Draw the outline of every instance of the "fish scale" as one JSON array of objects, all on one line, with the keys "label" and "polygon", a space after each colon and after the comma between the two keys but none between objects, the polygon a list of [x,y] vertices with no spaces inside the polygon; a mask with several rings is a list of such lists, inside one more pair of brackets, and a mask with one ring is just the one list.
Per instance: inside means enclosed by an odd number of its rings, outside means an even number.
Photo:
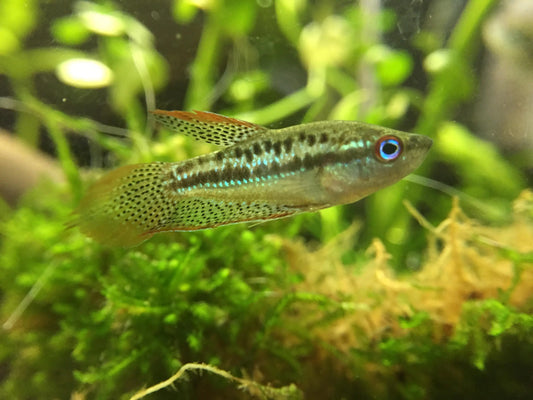
[{"label": "fish scale", "polygon": [[109,245],[133,246],[159,232],[170,231],[187,231],[210,228],[233,223],[274,219],[340,204],[353,202],[397,181],[415,169],[422,161],[431,145],[431,140],[426,137],[353,121],[323,121],[274,130],[250,123],[212,113],[156,110],[152,115],[164,126],[189,136],[226,147],[217,151],[177,163],[156,162],[123,166],[109,173],[90,187],[76,211],[77,217],[74,221],[86,235]]}]

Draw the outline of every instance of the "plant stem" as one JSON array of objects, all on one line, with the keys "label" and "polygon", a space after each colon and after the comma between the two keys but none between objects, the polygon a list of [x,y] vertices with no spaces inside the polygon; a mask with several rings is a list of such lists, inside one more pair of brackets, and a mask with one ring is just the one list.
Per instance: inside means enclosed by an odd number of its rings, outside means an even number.
[{"label": "plant stem", "polygon": [[218,38],[222,37],[221,30],[214,16],[208,15],[198,48],[196,57],[191,67],[190,82],[185,102],[185,109],[209,110],[213,101],[211,94],[214,83],[215,70],[221,49],[223,45]]},{"label": "plant stem", "polygon": [[[368,201],[369,212],[368,227],[371,236],[387,237],[387,232],[403,232],[402,237],[406,240],[410,239],[409,224],[410,216],[402,207],[401,199],[405,198],[407,184],[403,181],[397,183],[393,188],[379,192]],[[470,67],[478,52],[478,41],[481,25],[491,8],[496,4],[496,0],[471,0],[467,4],[448,41],[448,48],[455,58],[454,62],[461,61],[466,67]],[[457,89],[449,74],[441,73],[434,77],[429,93],[425,100],[420,118],[414,130],[415,132],[433,136],[442,122],[451,117],[454,108],[460,105],[455,94]],[[411,185],[409,189],[409,200],[416,204],[418,200],[422,198],[425,188]],[[405,258],[404,246],[396,246],[396,257]],[[417,173],[423,176],[428,168],[426,163],[418,169]]]},{"label": "plant stem", "polygon": [[[496,0],[471,0],[467,4],[459,20],[448,41],[447,47],[458,60],[462,60],[464,64],[469,66],[477,55],[478,51],[477,47],[480,29],[481,25],[488,13],[497,2]],[[450,84],[450,77],[445,74],[439,74],[435,78],[424,104],[421,116],[416,127],[415,131],[424,134],[433,135],[441,122],[447,118],[451,113],[453,108],[457,106],[457,102],[453,102],[454,92],[458,89],[452,84]]]},{"label": "plant stem", "polygon": [[286,117],[308,106],[317,99],[315,96],[311,95],[307,89],[303,88],[261,109],[238,114],[236,117],[244,120],[248,120],[258,124],[268,124]]}]

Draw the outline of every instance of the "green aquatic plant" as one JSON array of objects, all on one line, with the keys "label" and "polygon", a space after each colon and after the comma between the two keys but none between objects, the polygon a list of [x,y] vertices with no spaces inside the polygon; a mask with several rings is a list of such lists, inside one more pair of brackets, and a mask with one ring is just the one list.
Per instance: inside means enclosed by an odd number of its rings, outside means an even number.
[{"label": "green aquatic plant", "polygon": [[[317,248],[285,234],[282,229],[265,226],[250,230],[240,225],[196,233],[162,235],[134,249],[106,251],[77,232],[65,231],[62,222],[69,212],[59,201],[66,192],[36,190],[3,224],[0,285],[4,290],[1,312],[3,324],[1,361],[10,371],[0,386],[1,397],[40,398],[79,396],[86,398],[126,398],[144,393],[141,389],[174,377],[180,398],[196,398],[213,393],[234,398],[298,398],[300,391],[314,398],[335,397],[357,393],[361,398],[390,398],[394,393],[410,400],[440,392],[453,393],[454,384],[445,389],[436,384],[442,372],[451,380],[459,364],[465,380],[475,378],[482,370],[488,380],[519,351],[533,351],[531,306],[533,222],[531,218],[532,195],[528,191],[517,201],[512,225],[500,228],[485,227],[466,217],[457,206],[439,227],[432,227],[413,209],[414,214],[430,231],[430,246],[424,268],[418,273],[395,278],[384,246],[377,240],[365,255],[352,248],[357,226]],[[193,360],[202,360],[215,375],[190,376],[185,382],[181,377],[185,370],[197,370]],[[174,392],[157,385],[157,398],[175,398]],[[514,382],[513,369],[498,379]],[[235,380],[247,390],[238,393],[231,383]],[[519,368],[532,368],[522,357]],[[62,385],[49,385],[61,375]],[[396,374],[407,377],[398,385]]]},{"label": "green aquatic plant", "polygon": [[[183,106],[176,104],[173,108],[215,110],[261,124],[306,122],[318,119],[355,119],[414,131],[437,138],[436,149],[419,172],[426,174],[434,162],[450,163],[449,153],[437,151],[449,148],[452,129],[445,123],[458,106],[470,99],[477,83],[471,71],[479,44],[480,26],[496,2],[492,0],[476,0],[469,2],[446,42],[428,31],[422,31],[414,37],[414,45],[424,53],[423,65],[429,82],[427,95],[416,89],[404,86],[413,73],[417,61],[405,50],[388,46],[382,38],[393,30],[398,19],[390,10],[349,3],[324,1],[318,8],[304,1],[244,2],[225,0],[202,3],[176,0],[172,6],[176,22],[187,29],[195,23],[200,14],[204,16],[198,47],[190,68],[191,72]],[[35,145],[41,126],[50,134],[60,161],[77,198],[81,196],[82,189],[80,175],[68,144],[67,134],[85,135],[111,155],[112,164],[162,160],[161,153],[171,160],[198,153],[198,148],[186,142],[189,152],[177,151],[174,156],[167,147],[171,140],[164,130],[160,142],[151,141],[151,124],[147,123],[145,109],[155,108],[155,92],[168,81],[168,65],[155,48],[156,39],[145,26],[110,2],[102,5],[81,1],[74,4],[72,14],[56,19],[49,29],[58,46],[26,50],[22,43],[37,21],[37,9],[30,6],[22,13],[7,0],[5,6],[5,34],[16,39],[17,46],[8,46],[0,60],[0,70],[10,81],[15,96],[9,106],[19,110],[14,131],[27,142]],[[124,120],[126,130],[114,129],[86,118],[72,117],[43,102],[36,94],[34,81],[39,74],[59,70],[64,63],[79,58],[96,60],[111,71],[113,79],[107,88],[110,109]],[[374,237],[382,237],[401,266],[410,254],[424,244],[410,240],[411,225],[400,203],[406,192],[415,204],[424,202],[429,191],[408,183],[401,183],[372,197],[365,202],[365,227],[361,236],[361,244],[368,245]],[[505,161],[509,188],[493,200],[494,191],[486,192],[482,183],[474,179],[458,188],[470,194],[494,202],[491,213],[486,207],[478,216],[499,219],[496,209],[504,203],[509,203],[525,185],[522,175]],[[335,222],[347,219],[341,208],[323,212],[322,234],[318,238],[330,238],[335,232]],[[454,159],[450,169],[458,172],[484,169],[500,154],[493,152],[473,169],[467,157]],[[276,82],[281,78],[272,63],[286,59],[295,71],[288,77],[290,92]],[[430,193],[433,218],[442,219],[449,204],[448,197]],[[464,131],[465,135],[455,135],[451,145],[466,149],[473,145],[471,132]],[[78,49],[91,41],[97,42],[92,51]],[[126,136],[128,141],[106,136],[106,132]],[[261,41],[254,39],[258,33],[266,38]],[[143,93],[144,105],[138,98]]]},{"label": "green aquatic plant", "polygon": [[[261,328],[260,314],[255,307],[277,294],[271,290],[276,286],[280,289],[290,281],[290,275],[285,275],[285,265],[279,258],[279,244],[255,237],[261,232],[252,233],[243,228],[183,235],[179,241],[156,240],[135,250],[100,251],[80,234],[65,231],[62,222],[66,216],[65,206],[58,206],[57,193],[31,200],[4,225],[1,261],[3,268],[1,287],[6,288],[15,281],[14,289],[4,295],[2,306],[2,320],[6,321],[2,335],[5,343],[3,360],[8,361],[14,354],[6,349],[22,351],[21,356],[10,362],[10,375],[19,377],[2,385],[3,396],[22,398],[49,397],[68,397],[75,387],[97,398],[114,398],[138,388],[139,381],[157,381],[181,366],[183,359],[203,359],[216,366],[233,357],[248,357],[253,344],[253,332]],[[8,315],[9,310],[15,310],[28,289],[32,304],[25,312]],[[58,368],[65,368],[65,385],[49,386]],[[40,290],[34,291],[36,282],[41,282]],[[44,222],[50,216],[54,222]],[[202,355],[211,353],[207,360]],[[30,229],[31,235],[23,234]]]},{"label": "green aquatic plant", "polygon": [[[30,2],[23,8],[17,2],[3,1],[3,12],[4,24],[0,36],[3,42],[7,35],[16,40],[14,45],[4,49],[0,56],[0,73],[7,77],[14,97],[1,99],[3,107],[17,110],[13,131],[28,144],[34,146],[39,142],[40,129],[44,127],[54,143],[57,156],[75,194],[81,195],[81,182],[74,156],[68,144],[67,133],[89,137],[104,149],[112,151],[114,155],[123,160],[147,160],[153,157],[148,151],[149,145],[145,109],[155,106],[154,91],[162,86],[167,80],[167,66],[160,54],[155,51],[152,35],[144,26],[130,16],[119,11],[110,4],[103,6],[81,1],[76,3],[73,15],[56,19],[50,28],[55,45],[41,48],[24,48],[23,44],[26,37],[36,25],[38,14],[38,2]],[[54,73],[59,80],[80,90],[108,86],[108,96],[107,105],[125,121],[127,130],[107,126],[90,119],[68,115],[41,100],[37,94],[36,81],[40,75]],[[84,65],[89,61],[108,70],[113,83],[98,81],[102,74]],[[78,48],[89,40],[94,40],[98,43],[90,52]],[[127,136],[132,145],[125,147],[123,142],[104,134]],[[143,92],[146,104],[142,104],[137,97]],[[78,100],[65,97],[59,101],[68,102]],[[79,62],[67,69],[66,65],[73,61]]]}]

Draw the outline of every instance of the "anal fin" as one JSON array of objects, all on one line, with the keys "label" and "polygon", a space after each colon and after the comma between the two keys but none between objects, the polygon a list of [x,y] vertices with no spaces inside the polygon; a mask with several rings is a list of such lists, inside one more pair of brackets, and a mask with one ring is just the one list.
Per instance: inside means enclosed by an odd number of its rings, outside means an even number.
[{"label": "anal fin", "polygon": [[144,233],[147,234],[168,231],[188,231],[211,228],[224,225],[243,222],[267,220],[280,218],[298,213],[304,211],[297,208],[260,202],[227,201],[197,197],[191,197],[178,200],[174,204],[175,215],[164,226],[160,226],[150,231]]}]

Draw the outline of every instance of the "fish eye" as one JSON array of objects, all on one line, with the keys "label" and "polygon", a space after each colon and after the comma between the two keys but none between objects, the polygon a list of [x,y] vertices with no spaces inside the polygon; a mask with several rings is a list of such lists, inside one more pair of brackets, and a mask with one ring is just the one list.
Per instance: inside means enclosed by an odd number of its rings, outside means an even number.
[{"label": "fish eye", "polygon": [[375,154],[378,160],[384,162],[389,162],[393,161],[398,158],[401,154],[403,150],[403,144],[398,137],[394,136],[387,135],[382,137],[377,140],[375,147]]}]

